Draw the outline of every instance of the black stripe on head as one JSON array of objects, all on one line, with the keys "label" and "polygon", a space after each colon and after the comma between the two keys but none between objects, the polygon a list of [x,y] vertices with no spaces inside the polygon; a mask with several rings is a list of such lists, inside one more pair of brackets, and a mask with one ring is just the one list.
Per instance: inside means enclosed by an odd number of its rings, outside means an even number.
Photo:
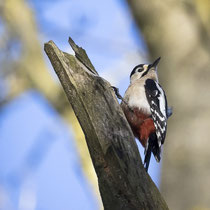
[{"label": "black stripe on head", "polygon": [[142,72],[144,70],[143,65],[145,64],[139,64],[141,65],[137,65],[136,68],[135,66],[130,75],[130,79],[131,77],[131,76],[137,72]]}]

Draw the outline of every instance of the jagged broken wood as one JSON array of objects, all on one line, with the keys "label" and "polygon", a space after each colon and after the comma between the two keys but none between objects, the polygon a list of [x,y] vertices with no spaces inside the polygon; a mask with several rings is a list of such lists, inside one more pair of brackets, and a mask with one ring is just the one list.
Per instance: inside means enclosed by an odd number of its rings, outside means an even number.
[{"label": "jagged broken wood", "polygon": [[78,119],[86,138],[87,144],[98,179],[99,188],[105,210],[137,210],[144,209],[164,210],[168,209],[167,205],[153,182],[143,167],[140,156],[133,134],[116,98],[113,90],[110,84],[98,75],[84,50],[76,45],[71,38],[69,42],[75,52],[75,56],[66,53],[59,50],[55,44],[51,41],[45,44],[45,50],[52,64],[54,69],[58,76],[70,103]]}]

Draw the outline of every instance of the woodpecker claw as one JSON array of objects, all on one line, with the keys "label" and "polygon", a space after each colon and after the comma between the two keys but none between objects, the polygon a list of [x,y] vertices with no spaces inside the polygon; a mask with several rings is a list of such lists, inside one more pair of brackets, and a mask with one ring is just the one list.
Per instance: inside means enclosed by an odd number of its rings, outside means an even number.
[{"label": "woodpecker claw", "polygon": [[115,91],[115,95],[116,95],[118,99],[123,100],[123,98],[120,94],[119,92],[119,88],[115,87],[116,86],[111,86],[114,91]]},{"label": "woodpecker claw", "polygon": [[124,104],[126,104],[131,112],[133,112],[133,110],[129,107],[127,103],[120,94],[119,92],[119,88],[114,87],[116,86],[111,86],[111,87],[115,92],[115,94],[119,100],[120,99]]},{"label": "woodpecker claw", "polygon": [[169,118],[173,113],[173,108],[172,107],[168,107],[167,112],[167,118]]}]

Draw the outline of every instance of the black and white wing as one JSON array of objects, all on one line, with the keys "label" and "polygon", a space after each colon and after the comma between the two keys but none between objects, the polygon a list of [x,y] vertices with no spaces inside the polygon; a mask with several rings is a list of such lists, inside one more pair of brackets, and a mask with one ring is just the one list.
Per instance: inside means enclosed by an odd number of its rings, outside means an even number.
[{"label": "black and white wing", "polygon": [[167,118],[169,117],[168,112],[167,101],[164,90],[162,88],[159,83],[151,79],[147,79],[145,83],[145,86],[146,96],[150,106],[150,108],[152,115],[152,119],[153,119],[156,130],[157,142],[160,149],[161,146],[164,142],[166,136],[167,124]]}]

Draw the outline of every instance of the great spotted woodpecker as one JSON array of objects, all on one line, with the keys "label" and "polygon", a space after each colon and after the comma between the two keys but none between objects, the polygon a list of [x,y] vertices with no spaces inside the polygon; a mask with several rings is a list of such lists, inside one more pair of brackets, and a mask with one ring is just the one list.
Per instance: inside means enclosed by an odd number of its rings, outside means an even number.
[{"label": "great spotted woodpecker", "polygon": [[132,71],[130,75],[130,84],[124,95],[122,99],[121,106],[128,121],[130,125],[135,137],[138,138],[142,145],[145,149],[145,154],[144,165],[147,172],[148,169],[152,152],[158,163],[160,161],[161,147],[164,142],[166,135],[167,125],[167,121],[168,117],[172,114],[172,110],[167,105],[167,101],[165,93],[160,84],[158,83],[157,66],[160,60],[160,57],[151,64],[141,64],[136,66]]}]

